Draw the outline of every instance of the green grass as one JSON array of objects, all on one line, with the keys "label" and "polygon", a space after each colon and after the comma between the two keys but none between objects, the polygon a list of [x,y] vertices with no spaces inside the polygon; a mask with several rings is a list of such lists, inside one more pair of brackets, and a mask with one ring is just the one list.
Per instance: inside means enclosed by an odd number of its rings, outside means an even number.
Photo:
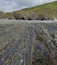
[{"label": "green grass", "polygon": [[50,16],[54,17],[52,18],[57,18],[57,1],[54,2],[45,4],[38,6],[34,6],[36,7],[28,8],[20,11],[26,12],[24,13],[31,12],[29,13],[33,12],[43,14]]},{"label": "green grass", "polygon": [[27,8],[20,10],[14,11],[10,13],[6,13],[1,16],[0,17],[5,17],[3,18],[14,16],[21,15],[26,17],[34,14],[34,15],[37,14],[43,14],[43,16],[55,18],[57,18],[57,1],[53,1],[55,2],[48,3],[41,5],[29,8]]}]

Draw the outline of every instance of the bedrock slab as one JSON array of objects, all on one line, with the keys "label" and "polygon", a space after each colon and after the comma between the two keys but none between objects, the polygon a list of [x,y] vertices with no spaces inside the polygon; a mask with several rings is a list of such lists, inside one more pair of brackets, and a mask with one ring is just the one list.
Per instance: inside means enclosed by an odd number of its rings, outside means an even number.
[{"label": "bedrock slab", "polygon": [[3,22],[5,23],[1,22],[0,25],[0,65],[56,65],[57,63],[57,22],[52,22],[46,23],[48,22],[44,23],[46,22],[39,22],[41,23],[37,22],[33,21],[34,22],[29,21],[31,22],[27,21],[28,22],[23,21],[25,22],[17,21],[18,22],[12,21],[14,22],[10,21],[12,22],[11,24],[9,20],[8,23],[6,22],[7,23]]}]

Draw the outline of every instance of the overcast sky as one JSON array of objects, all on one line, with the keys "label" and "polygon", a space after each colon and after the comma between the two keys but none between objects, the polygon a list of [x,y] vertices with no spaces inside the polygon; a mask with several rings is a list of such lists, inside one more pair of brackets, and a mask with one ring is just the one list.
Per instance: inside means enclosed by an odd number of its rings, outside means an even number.
[{"label": "overcast sky", "polygon": [[0,11],[9,12],[16,10],[19,10],[25,8],[34,6],[38,5],[49,2],[55,1],[57,0],[0,0]]}]

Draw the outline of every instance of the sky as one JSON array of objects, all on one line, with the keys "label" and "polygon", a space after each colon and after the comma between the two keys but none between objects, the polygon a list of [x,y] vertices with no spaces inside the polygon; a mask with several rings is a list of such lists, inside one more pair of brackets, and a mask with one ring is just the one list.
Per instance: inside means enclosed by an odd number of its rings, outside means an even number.
[{"label": "sky", "polygon": [[7,12],[11,12],[17,10],[22,10],[20,9],[31,7],[39,5],[50,2],[55,1],[57,0],[0,0],[0,11]]}]

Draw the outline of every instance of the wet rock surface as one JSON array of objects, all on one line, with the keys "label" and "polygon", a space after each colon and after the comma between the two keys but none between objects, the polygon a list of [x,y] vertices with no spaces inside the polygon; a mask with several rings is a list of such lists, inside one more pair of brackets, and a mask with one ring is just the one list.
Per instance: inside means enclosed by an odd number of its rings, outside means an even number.
[{"label": "wet rock surface", "polygon": [[57,23],[20,23],[22,22],[18,23],[7,24],[3,23],[5,24],[0,24],[0,65],[56,65],[57,63]]}]

